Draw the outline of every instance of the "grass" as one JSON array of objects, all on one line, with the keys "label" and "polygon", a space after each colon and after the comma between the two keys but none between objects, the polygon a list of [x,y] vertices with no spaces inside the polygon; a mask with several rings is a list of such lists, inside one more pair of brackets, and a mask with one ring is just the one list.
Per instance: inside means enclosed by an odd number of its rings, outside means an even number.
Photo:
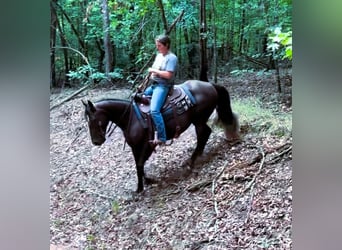
[{"label": "grass", "polygon": [[237,100],[232,103],[232,108],[234,112],[238,114],[239,118],[240,126],[248,128],[248,133],[257,133],[262,136],[271,135],[281,137],[289,135],[292,133],[292,113],[279,112],[279,111],[276,112],[270,109],[267,109],[262,106],[262,102],[257,98],[247,98],[243,99]]}]

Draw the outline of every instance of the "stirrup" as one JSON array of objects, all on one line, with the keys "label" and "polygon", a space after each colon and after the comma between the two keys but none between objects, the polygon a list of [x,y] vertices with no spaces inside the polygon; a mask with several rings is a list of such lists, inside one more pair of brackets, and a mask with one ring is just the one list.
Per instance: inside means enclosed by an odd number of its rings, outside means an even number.
[{"label": "stirrup", "polygon": [[149,143],[153,146],[157,146],[160,145],[158,146],[166,145],[166,143],[158,139],[153,139],[155,140],[149,140]]}]

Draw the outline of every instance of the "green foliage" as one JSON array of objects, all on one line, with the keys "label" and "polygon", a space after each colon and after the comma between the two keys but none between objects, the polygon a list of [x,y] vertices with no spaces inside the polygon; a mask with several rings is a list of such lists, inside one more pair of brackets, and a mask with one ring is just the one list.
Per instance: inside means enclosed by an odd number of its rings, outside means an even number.
[{"label": "green foliage", "polygon": [[279,53],[283,60],[284,58],[292,60],[292,31],[284,32],[282,32],[280,27],[277,27],[273,29],[273,30],[270,34],[268,38],[269,38],[268,46],[267,47],[275,54]]},{"label": "green foliage", "polygon": [[[89,80],[99,81],[107,78],[105,74],[101,72],[96,71],[95,69],[88,65],[82,65],[75,71],[71,71],[66,75],[72,80],[77,79],[84,83],[89,82]],[[123,75],[122,70],[123,69],[115,68],[114,71],[109,73],[109,77],[112,79],[123,79]]]},{"label": "green foliage", "polygon": [[[218,0],[216,1],[207,1],[207,20],[208,28],[205,34],[210,49],[216,45],[220,50],[218,55],[222,68],[229,62],[235,66],[231,69],[240,69],[246,66],[238,63],[245,60],[238,55],[237,51],[259,60],[264,60],[269,54],[265,49],[266,33],[270,33],[268,40],[268,49],[279,58],[292,58],[292,35],[291,31],[292,17],[292,0],[282,0],[276,1],[266,0],[234,1]],[[114,51],[115,67],[123,68],[125,72],[129,70],[138,71],[146,62],[155,51],[153,38],[164,31],[160,9],[154,0],[139,0],[135,1],[117,0],[107,0],[110,13],[110,24],[109,31]],[[103,22],[101,1],[58,0],[57,14],[60,26],[57,30],[56,46],[61,46],[61,31],[66,41],[66,46],[79,50],[88,58],[89,62],[96,70],[83,65],[84,61],[77,55],[71,53],[67,54],[68,67],[77,70],[71,71],[67,74],[71,79],[84,80],[92,79],[96,80],[104,78],[102,66],[103,40]],[[177,24],[171,34],[172,48],[179,58],[180,68],[188,68],[190,60],[188,52],[189,48],[196,47],[192,52],[196,61],[199,53],[197,46],[199,41],[199,1],[163,1],[164,12],[169,26],[184,9],[184,16]],[[58,75],[64,74],[64,65],[66,61],[62,50],[57,50],[55,64]],[[283,27],[283,32],[276,29],[269,30],[276,25]],[[212,56],[208,56],[210,65],[212,63]],[[113,72],[112,77],[121,78]],[[71,25],[64,14],[68,16],[72,23]],[[212,2],[215,6],[215,14],[213,10]],[[214,29],[217,35],[214,41]],[[79,45],[81,40],[85,47]],[[195,63],[199,68],[199,63]]]},{"label": "green foliage", "polygon": [[87,241],[91,243],[94,243],[96,240],[95,236],[91,234],[88,234],[87,237]]},{"label": "green foliage", "polygon": [[113,214],[118,214],[120,210],[120,205],[118,201],[113,201],[111,207]]},{"label": "green foliage", "polygon": [[239,70],[241,69],[235,69],[237,70],[233,70],[229,73],[233,76],[242,76],[246,74],[244,73],[252,73],[255,71],[252,69],[243,69]]}]

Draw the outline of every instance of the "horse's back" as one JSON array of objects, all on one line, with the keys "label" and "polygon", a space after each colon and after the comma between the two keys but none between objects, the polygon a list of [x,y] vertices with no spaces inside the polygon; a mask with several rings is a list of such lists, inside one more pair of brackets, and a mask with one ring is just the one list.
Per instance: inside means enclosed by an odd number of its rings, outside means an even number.
[{"label": "horse's back", "polygon": [[184,81],[183,85],[186,86],[193,95],[195,97],[197,104],[206,103],[207,105],[211,102],[216,105],[217,96],[217,92],[215,88],[211,83],[203,81],[195,80],[189,80],[185,82]]}]

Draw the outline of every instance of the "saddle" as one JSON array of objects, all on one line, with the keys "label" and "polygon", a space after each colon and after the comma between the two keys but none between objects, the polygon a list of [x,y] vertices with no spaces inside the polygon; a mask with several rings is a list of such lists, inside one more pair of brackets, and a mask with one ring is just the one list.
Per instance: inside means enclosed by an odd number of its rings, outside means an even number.
[{"label": "saddle", "polygon": [[[188,110],[190,108],[195,105],[195,100],[191,93],[185,86],[181,85],[176,85],[170,90],[163,106],[161,109],[161,112],[165,121],[173,117],[176,121],[177,126],[176,127],[176,133],[175,138],[179,137],[178,131],[180,130],[180,126],[178,125],[178,121],[177,117]],[[138,117],[142,114],[144,117],[148,117],[148,121],[150,118],[150,102],[151,96],[145,96],[137,94],[134,98],[136,104],[136,112]],[[143,118],[138,120],[144,120]]]},{"label": "saddle", "polygon": [[[168,109],[172,108],[172,105],[176,105],[177,109],[177,114],[180,114],[184,112],[193,105],[190,99],[186,94],[183,89],[183,88],[176,86],[170,89],[170,90],[163,106],[161,110],[161,113],[165,113]],[[141,112],[145,113],[149,113],[150,111],[150,101],[151,97],[149,96],[136,96],[135,101],[140,105],[138,105]],[[184,107],[183,109],[182,111],[182,107]]]}]

